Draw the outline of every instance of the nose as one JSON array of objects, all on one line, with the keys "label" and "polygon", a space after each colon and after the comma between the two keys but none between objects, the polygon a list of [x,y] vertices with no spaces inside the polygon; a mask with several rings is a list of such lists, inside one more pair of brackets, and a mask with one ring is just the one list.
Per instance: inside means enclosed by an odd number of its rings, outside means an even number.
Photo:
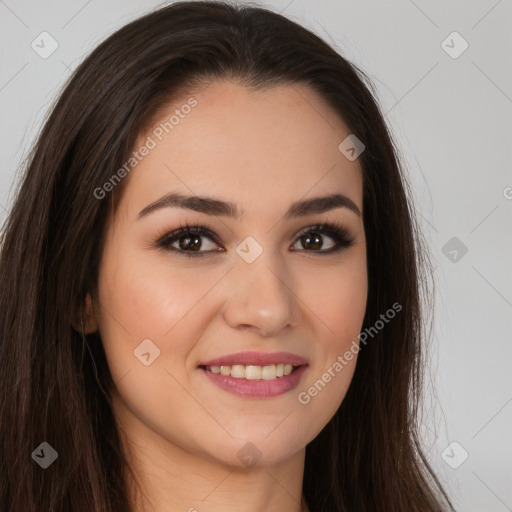
[{"label": "nose", "polygon": [[227,277],[227,282],[229,298],[224,306],[224,319],[229,326],[235,329],[253,330],[266,337],[275,336],[283,329],[292,328],[300,323],[302,316],[300,306],[301,302],[294,288],[293,279],[286,270],[284,263],[272,255],[270,251],[264,251],[253,263],[248,263],[241,258],[236,261],[234,267]]}]

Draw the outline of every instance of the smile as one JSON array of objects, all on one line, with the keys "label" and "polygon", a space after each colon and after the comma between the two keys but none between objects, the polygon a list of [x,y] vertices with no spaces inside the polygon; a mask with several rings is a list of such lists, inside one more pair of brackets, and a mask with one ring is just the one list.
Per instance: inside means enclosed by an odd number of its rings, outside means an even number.
[{"label": "smile", "polygon": [[222,366],[203,366],[199,367],[203,374],[214,384],[225,391],[242,397],[251,398],[262,398],[278,396],[292,390],[297,387],[303,375],[307,369],[309,365],[294,366],[290,364],[279,364],[275,365],[257,366],[250,365],[246,366],[242,365]]},{"label": "smile", "polygon": [[298,367],[291,364],[279,363],[281,364],[275,364],[262,366],[254,365],[234,365],[212,366],[206,366],[206,370],[216,374],[221,374],[226,376],[230,376],[234,378],[244,378],[250,380],[271,380],[291,374],[294,368]]}]

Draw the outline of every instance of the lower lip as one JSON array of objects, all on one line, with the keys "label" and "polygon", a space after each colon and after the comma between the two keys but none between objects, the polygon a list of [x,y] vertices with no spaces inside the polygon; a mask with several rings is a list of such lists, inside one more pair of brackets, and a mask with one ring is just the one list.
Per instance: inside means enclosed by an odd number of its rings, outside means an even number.
[{"label": "lower lip", "polygon": [[244,378],[236,378],[214,373],[203,368],[199,369],[215,384],[226,391],[239,396],[260,398],[280,395],[295,388],[309,365],[302,365],[288,375],[270,380],[266,380],[260,379],[256,380],[252,380]]}]

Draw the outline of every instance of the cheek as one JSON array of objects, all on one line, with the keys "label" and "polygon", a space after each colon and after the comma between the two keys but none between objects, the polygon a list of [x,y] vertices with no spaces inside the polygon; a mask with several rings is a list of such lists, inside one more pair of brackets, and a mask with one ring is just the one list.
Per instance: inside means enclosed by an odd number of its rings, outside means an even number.
[{"label": "cheek", "polygon": [[201,300],[226,271],[215,267],[200,274],[191,264],[185,265],[169,258],[165,253],[154,255],[149,259],[147,252],[126,249],[121,252],[112,247],[102,264],[99,277],[100,311],[100,333],[113,375],[122,376],[132,367],[141,364],[133,355],[143,341],[150,339],[160,352],[155,362],[156,366],[177,367],[176,361],[183,361],[210,320]]},{"label": "cheek", "polygon": [[[185,446],[192,450],[197,448],[217,426],[198,401],[192,398],[189,391],[190,384],[185,363],[188,355],[208,321],[201,299],[220,277],[215,278],[216,271],[207,272],[200,277],[197,272],[175,264],[173,269],[168,259],[155,258],[151,260],[141,252],[124,251],[122,258],[118,258],[112,251],[110,259],[106,259],[100,272],[100,290],[101,312],[100,333],[111,373],[117,393],[122,399],[117,401],[118,413],[132,421],[136,418],[156,432],[178,444]],[[140,355],[149,352],[150,364],[145,365],[134,352]],[[131,428],[138,428],[139,422],[134,423]],[[203,432],[201,425],[206,425]]]},{"label": "cheek", "polygon": [[[353,377],[357,360],[360,334],[365,314],[367,297],[367,280],[366,261],[363,254],[344,265],[334,266],[328,270],[324,268],[316,271],[316,281],[319,285],[308,297],[307,302],[313,311],[317,329],[315,338],[318,344],[315,363],[310,367],[308,376],[297,391],[297,400],[299,404],[299,413],[311,418],[308,428],[303,434],[311,439],[316,436],[333,416],[343,400]],[[308,282],[312,286],[314,276],[310,274]]]},{"label": "cheek", "polygon": [[329,352],[343,349],[347,342],[350,346],[351,340],[359,334],[363,321],[366,308],[368,290],[366,260],[363,249],[353,253],[343,261],[338,264],[305,268],[300,279],[301,285],[299,295],[309,307],[316,317],[315,325],[324,327],[317,334],[323,341],[324,348]]},{"label": "cheek", "polygon": [[195,286],[194,280],[196,276],[187,276],[177,272],[171,277],[171,273],[159,264],[155,262],[136,254],[128,255],[116,262],[116,267],[105,265],[104,280],[105,284],[103,297],[106,310],[109,305],[112,315],[131,335],[160,337],[173,326],[173,323],[183,316],[190,307],[193,301]]}]

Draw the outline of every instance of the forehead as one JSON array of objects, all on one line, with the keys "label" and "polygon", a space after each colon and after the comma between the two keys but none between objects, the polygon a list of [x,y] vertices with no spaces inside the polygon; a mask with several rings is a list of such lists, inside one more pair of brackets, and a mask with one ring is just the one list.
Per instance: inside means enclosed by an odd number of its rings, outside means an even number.
[{"label": "forehead", "polygon": [[213,197],[240,204],[245,212],[245,217],[259,217],[263,212],[279,214],[283,208],[300,198],[338,192],[348,195],[362,211],[362,172],[358,161],[349,161],[337,147],[351,132],[344,122],[316,92],[303,84],[279,85],[266,90],[253,91],[232,82],[219,82],[187,94],[162,108],[150,128],[142,133],[134,150],[145,145],[152,147],[129,174],[121,207],[138,213],[146,204],[171,191]]}]

